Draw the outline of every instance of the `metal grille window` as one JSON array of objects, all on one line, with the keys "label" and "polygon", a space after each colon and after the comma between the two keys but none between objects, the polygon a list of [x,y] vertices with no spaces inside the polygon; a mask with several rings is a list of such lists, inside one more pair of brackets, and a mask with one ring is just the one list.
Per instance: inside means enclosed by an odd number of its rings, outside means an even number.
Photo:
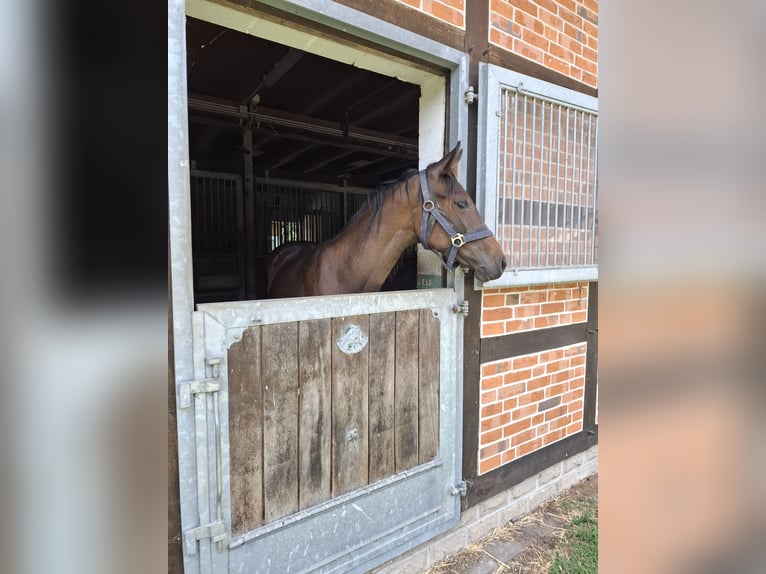
[{"label": "metal grille window", "polygon": [[502,245],[509,263],[503,277],[484,285],[494,286],[597,279],[597,99],[580,93],[489,65],[482,65],[482,77],[485,96],[480,98],[483,129],[480,139],[486,164],[483,192],[477,199],[486,221]]}]

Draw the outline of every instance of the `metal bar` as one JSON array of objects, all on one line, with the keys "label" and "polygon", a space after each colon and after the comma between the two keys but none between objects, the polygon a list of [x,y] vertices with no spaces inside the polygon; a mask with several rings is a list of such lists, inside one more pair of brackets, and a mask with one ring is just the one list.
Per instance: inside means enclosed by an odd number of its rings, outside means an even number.
[{"label": "metal bar", "polygon": [[[566,151],[564,155],[564,229],[565,231],[561,238],[561,266],[567,265],[564,261],[566,246],[566,240],[571,222],[568,224],[566,214],[568,205],[567,204],[567,188],[571,189],[571,185],[569,183],[569,139],[569,108],[567,108],[567,122],[566,135],[564,139],[564,144],[566,147]],[[570,251],[569,259],[570,263],[572,259],[572,255]]]},{"label": "metal bar", "polygon": [[526,157],[527,123],[527,96],[524,94],[524,114],[522,142],[522,161],[521,174],[522,178],[521,193],[521,205],[520,228],[519,238],[520,242],[519,251],[520,255],[519,260],[519,267],[522,267],[523,263],[524,247],[524,238],[523,234],[524,224],[524,209],[523,205],[525,193],[526,179]]},{"label": "metal bar", "polygon": [[595,127],[594,142],[594,163],[593,196],[592,200],[593,210],[593,214],[591,226],[592,239],[591,246],[591,260],[592,264],[597,264],[596,253],[597,230],[596,226],[597,214],[597,201],[598,179],[598,171],[597,167],[598,163],[598,116],[594,116]]},{"label": "metal bar", "polygon": [[507,85],[506,88],[512,91],[514,91],[525,96],[529,95],[537,99],[566,107],[568,109],[587,112],[587,113],[591,113],[595,110],[584,106],[580,106],[567,101],[535,92],[529,91],[517,86]]},{"label": "metal bar", "polygon": [[[566,226],[568,237],[568,258],[567,265],[571,266],[572,260],[572,231],[574,216],[574,169],[575,163],[574,159],[575,147],[574,141],[572,141],[571,170],[571,177],[567,175],[566,179],[569,183],[569,194],[568,205],[566,204],[567,198],[565,193],[565,204],[569,209],[570,215]],[[569,150],[569,145],[570,141],[568,132],[570,120],[568,108],[567,113],[567,151]],[[573,137],[576,138],[576,116],[574,116]],[[570,157],[568,152],[567,155],[567,168],[569,167]],[[566,246],[562,246],[564,249]]]},{"label": "metal bar", "polygon": [[[513,259],[513,251],[512,244],[506,250],[506,231],[508,224],[505,213],[505,208],[508,186],[508,166],[509,156],[513,157],[513,153],[509,154],[508,145],[509,101],[509,92],[504,89],[501,93],[503,100],[501,107],[502,113],[501,119],[503,123],[502,127],[503,137],[501,148],[502,158],[502,198],[499,193],[497,200],[499,204],[496,213],[500,213],[500,217],[497,226],[503,251],[509,253],[509,261]],[[512,180],[509,187],[513,188],[513,182]],[[512,221],[510,226],[512,230]]]},{"label": "metal bar", "polygon": [[583,199],[582,195],[583,189],[583,169],[584,147],[584,139],[585,127],[584,129],[585,116],[584,112],[580,112],[581,119],[580,132],[579,161],[578,176],[579,176],[578,189],[578,218],[577,247],[576,251],[577,255],[577,264],[580,265],[584,263],[580,250],[582,231]]},{"label": "metal bar", "polygon": [[536,265],[539,269],[541,262],[541,239],[542,217],[543,163],[544,142],[545,128],[545,109],[542,101],[540,104],[541,112],[540,117],[541,119],[539,164],[540,162],[538,177],[538,195],[537,202],[538,206],[537,231],[537,261]]},{"label": "metal bar", "polygon": [[[517,170],[516,166],[517,156],[518,124],[517,118],[518,100],[517,94],[513,93],[513,100],[514,104],[513,136],[512,171],[511,201],[510,236],[510,247],[512,259],[511,262],[512,269],[515,263],[513,250],[514,248],[515,226],[516,188]],[[518,265],[520,265],[521,253],[519,249],[518,258]]]},{"label": "metal bar", "polygon": [[557,143],[556,182],[556,195],[554,215],[555,222],[554,253],[554,267],[558,266],[559,223],[559,211],[558,207],[559,203],[560,184],[561,152],[561,105],[558,109]]},{"label": "metal bar", "polygon": [[532,268],[532,258],[533,244],[532,240],[533,212],[533,200],[534,196],[533,192],[534,184],[534,170],[535,148],[536,120],[536,110],[537,106],[534,98],[532,98],[532,132],[530,152],[529,187],[529,195],[528,199],[529,203],[528,240],[527,267]]},{"label": "metal bar", "polygon": [[547,206],[546,225],[546,240],[545,263],[545,267],[549,267],[549,260],[550,248],[549,250],[551,228],[550,230],[551,186],[552,151],[553,133],[553,103],[549,103],[550,116],[549,129],[548,158],[548,166],[547,189],[546,202]]}]

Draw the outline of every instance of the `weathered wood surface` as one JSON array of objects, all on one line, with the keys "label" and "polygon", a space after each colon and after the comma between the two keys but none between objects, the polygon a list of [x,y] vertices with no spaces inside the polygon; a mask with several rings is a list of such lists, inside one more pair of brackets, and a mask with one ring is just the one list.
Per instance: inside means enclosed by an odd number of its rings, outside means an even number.
[{"label": "weathered wood surface", "polygon": [[370,349],[369,370],[369,481],[372,482],[395,473],[394,452],[394,402],[396,325],[394,313],[370,315],[370,324],[369,345]]},{"label": "weathered wood surface", "polygon": [[244,331],[242,339],[232,345],[228,352],[229,421],[231,489],[231,507],[232,535],[238,535],[260,526],[263,522],[263,458],[262,441],[263,423],[262,418],[263,408],[260,369],[260,328],[250,328]]},{"label": "weathered wood surface", "polygon": [[[428,309],[267,325],[245,329],[242,339],[231,347],[228,354],[232,530],[234,537],[290,514],[429,461],[439,453],[439,322]],[[350,324],[358,325],[369,340],[359,353],[345,354],[336,343]]]},{"label": "weathered wood surface", "polygon": [[397,473],[410,468],[418,464],[418,332],[419,314],[417,310],[396,312],[395,406],[395,465]]},{"label": "weathered wood surface", "polygon": [[299,322],[299,338],[298,342],[299,364],[300,413],[299,420],[299,505],[302,509],[329,499],[331,495],[331,407],[331,319]]},{"label": "weathered wood surface", "polygon": [[439,323],[429,310],[422,309],[419,313],[419,387],[418,418],[419,418],[418,451],[419,464],[432,460],[438,454],[439,438],[439,399],[440,361]]},{"label": "weathered wood surface", "polygon": [[263,422],[264,476],[264,519],[267,523],[297,511],[299,506],[298,478],[298,324],[294,322],[262,326],[261,331],[263,398],[264,411]]},{"label": "weathered wood surface", "polygon": [[337,496],[367,484],[368,480],[368,399],[369,343],[359,352],[348,355],[340,350],[336,342],[343,334],[346,327],[352,324],[359,326],[365,334],[369,334],[369,315],[333,318],[332,341],[332,476],[332,495]]}]

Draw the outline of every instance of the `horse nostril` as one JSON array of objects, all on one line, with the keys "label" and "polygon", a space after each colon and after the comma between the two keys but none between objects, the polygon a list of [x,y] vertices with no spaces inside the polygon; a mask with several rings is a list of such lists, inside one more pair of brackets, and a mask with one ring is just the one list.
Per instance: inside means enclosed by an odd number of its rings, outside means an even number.
[{"label": "horse nostril", "polygon": [[501,267],[502,271],[504,271],[506,267],[507,264],[505,256],[502,256],[501,259]]}]

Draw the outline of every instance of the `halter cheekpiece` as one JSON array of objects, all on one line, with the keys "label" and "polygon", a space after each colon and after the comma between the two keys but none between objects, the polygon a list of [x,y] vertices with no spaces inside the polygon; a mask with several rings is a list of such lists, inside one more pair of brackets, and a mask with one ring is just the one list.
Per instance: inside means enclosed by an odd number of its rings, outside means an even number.
[{"label": "halter cheekpiece", "polygon": [[[426,170],[421,170],[419,174],[420,182],[420,191],[423,201],[423,212],[420,233],[420,241],[423,246],[439,254],[442,265],[449,271],[456,269],[458,265],[455,261],[459,248],[469,242],[492,236],[492,233],[485,224],[469,232],[462,233],[457,231],[454,226],[444,215],[431,195],[428,185]],[[435,222],[438,222],[451,239],[451,246],[447,255],[429,247],[428,240],[433,230]]]}]

